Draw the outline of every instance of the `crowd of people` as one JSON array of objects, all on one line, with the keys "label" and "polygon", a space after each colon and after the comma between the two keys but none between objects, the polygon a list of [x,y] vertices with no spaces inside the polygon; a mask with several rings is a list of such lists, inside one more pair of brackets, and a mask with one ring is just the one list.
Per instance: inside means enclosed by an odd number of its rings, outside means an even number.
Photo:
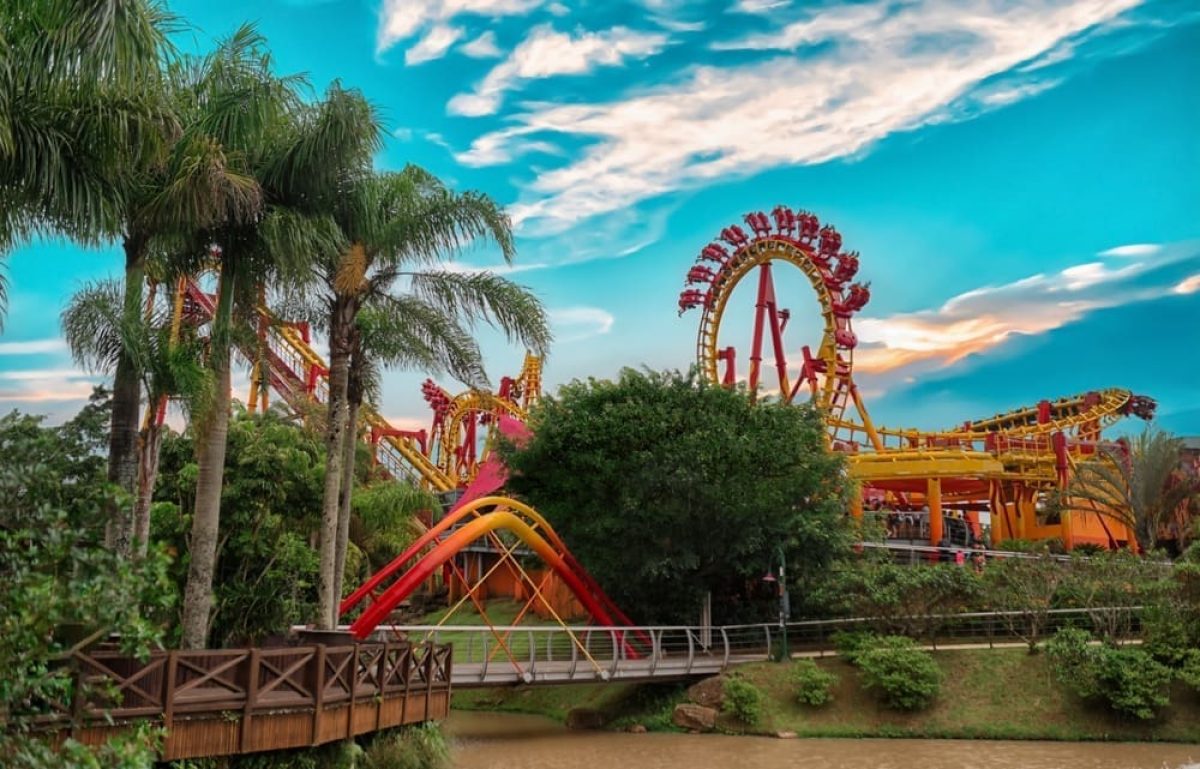
[{"label": "crowd of people", "polygon": [[[967,520],[963,512],[955,510],[944,511],[942,525],[943,536],[938,544],[941,560],[965,566],[968,561],[977,569],[982,569],[986,562],[990,541],[990,527]],[[882,501],[871,501],[865,506],[867,514],[877,519],[884,525],[885,535],[888,540],[926,544],[930,542],[930,512],[927,506],[916,510],[900,510],[888,508]]]}]

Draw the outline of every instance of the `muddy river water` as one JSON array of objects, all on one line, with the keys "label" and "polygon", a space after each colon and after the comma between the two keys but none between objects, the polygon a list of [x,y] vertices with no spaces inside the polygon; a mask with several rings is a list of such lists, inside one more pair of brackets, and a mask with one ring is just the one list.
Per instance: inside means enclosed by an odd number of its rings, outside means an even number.
[{"label": "muddy river water", "polygon": [[457,712],[445,723],[456,769],[799,769],[1200,769],[1200,745],[1164,744],[1013,742],[1006,741],[781,739],[714,735],[647,734],[571,731],[547,719],[535,716]]}]

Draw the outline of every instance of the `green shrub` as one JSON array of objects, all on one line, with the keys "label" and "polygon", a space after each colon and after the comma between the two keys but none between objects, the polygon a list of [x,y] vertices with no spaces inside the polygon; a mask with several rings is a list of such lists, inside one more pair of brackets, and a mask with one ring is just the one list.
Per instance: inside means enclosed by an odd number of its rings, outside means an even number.
[{"label": "green shrub", "polygon": [[743,723],[753,726],[758,724],[762,718],[764,697],[762,693],[753,683],[741,678],[731,676],[726,678],[723,687],[723,694],[722,711],[732,715]]},{"label": "green shrub", "polygon": [[1142,613],[1142,625],[1143,649],[1159,661],[1170,666],[1177,666],[1183,663],[1184,659],[1193,645],[1189,638],[1188,624],[1183,616],[1168,605],[1148,606]]},{"label": "green shrub", "polygon": [[1188,651],[1184,659],[1178,674],[1180,679],[1198,692],[1200,692],[1200,649],[1193,649]]},{"label": "green shrub", "polygon": [[904,637],[890,636],[879,639],[879,646],[860,651],[857,655],[857,664],[861,671],[865,688],[878,690],[885,705],[890,708],[900,710],[918,710],[928,706],[939,695],[942,672],[929,653],[918,648],[912,640]]},{"label": "green shrub", "polygon": [[831,636],[831,640],[839,654],[848,662],[853,665],[857,665],[858,654],[862,651],[877,645],[880,637],[876,634],[868,631],[838,631]]},{"label": "green shrub", "polygon": [[791,679],[795,687],[797,699],[801,704],[816,707],[829,703],[832,699],[832,689],[838,680],[836,675],[821,669],[812,659],[801,659],[794,663],[791,673]]},{"label": "green shrub", "polygon": [[444,769],[450,765],[449,751],[441,731],[435,723],[428,723],[423,725],[398,729],[376,737],[367,748],[363,769]]},{"label": "green shrub", "polygon": [[1103,700],[1115,712],[1145,720],[1155,718],[1156,709],[1169,704],[1168,686],[1172,675],[1170,668],[1157,661],[1146,651],[1139,648],[1090,645],[1088,633],[1077,629],[1061,630],[1046,646],[1058,681],[1082,698]]}]

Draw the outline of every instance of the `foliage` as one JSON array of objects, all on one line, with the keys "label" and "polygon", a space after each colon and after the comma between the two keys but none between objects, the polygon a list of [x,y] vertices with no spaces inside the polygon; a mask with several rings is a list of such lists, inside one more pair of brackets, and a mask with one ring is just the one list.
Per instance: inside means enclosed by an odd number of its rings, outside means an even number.
[{"label": "foliage", "polygon": [[[159,641],[160,631],[147,613],[165,607],[170,599],[165,554],[156,550],[136,566],[102,548],[104,507],[112,498],[111,488],[104,480],[103,461],[93,453],[103,444],[104,400],[101,393],[75,419],[60,428],[43,428],[38,418],[13,414],[0,418],[0,497],[7,501],[0,508],[0,671],[0,712],[15,714],[44,712],[47,701],[70,702],[73,693],[70,670],[61,660],[115,632],[125,653],[144,654]],[[144,765],[155,735],[149,730],[141,730],[106,746],[86,746],[70,741],[53,748],[19,728],[0,731],[0,762],[6,766],[131,766]]]},{"label": "foliage", "polygon": [[421,725],[396,729],[375,737],[367,748],[363,769],[446,769],[450,764],[449,750],[442,733],[436,723],[427,723]]},{"label": "foliage", "polygon": [[837,684],[838,678],[836,674],[823,670],[811,659],[801,659],[793,663],[790,676],[796,692],[797,699],[801,704],[816,707],[826,704],[833,700],[832,689]]},{"label": "foliage", "polygon": [[837,631],[831,636],[831,640],[839,654],[850,664],[856,665],[859,654],[877,643],[879,639],[879,635],[868,631]]},{"label": "foliage", "polygon": [[1180,679],[1189,686],[1200,693],[1200,648],[1194,648],[1189,650],[1183,660],[1178,674]]},{"label": "foliage", "polygon": [[764,696],[762,691],[750,681],[736,676],[729,676],[724,679],[723,688],[722,711],[733,716],[746,725],[753,726],[760,722],[764,711]]},{"label": "foliage", "polygon": [[1031,552],[1031,557],[1023,558],[1011,557],[994,562],[984,571],[983,578],[991,608],[1002,613],[1002,619],[1011,633],[1025,640],[1031,653],[1035,652],[1049,619],[1060,584],[1066,577],[1066,568],[1042,547]]},{"label": "foliage", "polygon": [[712,595],[715,622],[762,617],[775,599],[761,584],[762,573],[778,562],[777,548],[785,548],[793,595],[802,596],[847,549],[850,536],[844,513],[848,491],[843,460],[826,450],[822,416],[807,406],[754,405],[744,392],[708,384],[695,374],[641,372],[625,369],[616,380],[574,381],[540,402],[531,415],[532,439],[522,446],[501,446],[511,472],[509,488],[541,511],[615,602],[639,623],[693,622],[707,591]]},{"label": "foliage", "polygon": [[828,596],[826,603],[848,615],[870,618],[877,630],[921,637],[933,636],[943,621],[937,616],[968,610],[980,599],[982,592],[981,578],[973,570],[950,564],[908,566],[894,563],[886,554],[882,557],[864,557],[840,563],[821,589]]},{"label": "foliage", "polygon": [[1156,710],[1169,704],[1168,686],[1172,676],[1170,669],[1153,658],[1144,650],[1133,647],[1118,648],[1107,644],[1092,645],[1088,633],[1077,629],[1065,629],[1059,631],[1046,646],[1057,680],[1084,699],[1100,699],[1116,712],[1145,720],[1155,718]]},{"label": "foliage", "polygon": [[887,636],[879,639],[878,645],[860,651],[856,656],[856,663],[860,670],[864,686],[868,689],[878,689],[886,707],[899,710],[920,710],[932,703],[939,693],[942,676],[941,671],[929,653],[918,648],[911,639],[897,636]]},{"label": "foliage", "polygon": [[1134,609],[1153,597],[1167,574],[1161,566],[1127,550],[1121,550],[1095,555],[1073,557],[1061,582],[1059,599],[1063,604],[1085,609],[1095,630],[1102,638],[1115,643],[1131,636]]},{"label": "foliage", "polygon": [[1164,431],[1148,426],[1126,446],[1101,445],[1096,458],[1080,465],[1069,486],[1067,504],[1070,509],[1084,511],[1107,510],[1133,528],[1140,546],[1146,552],[1153,552],[1157,546],[1159,534],[1167,529],[1177,511],[1200,493],[1200,477],[1191,476],[1180,471],[1181,441]]},{"label": "foliage", "polygon": [[1197,637],[1187,615],[1183,612],[1178,604],[1171,600],[1145,606],[1141,613],[1141,631],[1143,643],[1142,648],[1159,662],[1174,667],[1183,664],[1190,650],[1197,648]]},{"label": "foliage", "polygon": [[[373,572],[385,565],[407,548],[421,532],[416,516],[419,512],[437,510],[439,502],[427,492],[407,482],[385,480],[357,490],[353,498],[353,517],[351,523],[351,541],[360,548],[366,560],[362,567],[364,571]],[[366,576],[360,572],[355,574],[347,567],[347,575]]]},{"label": "foliage", "polygon": [[[254,416],[238,408],[230,425],[222,501],[225,517],[219,546],[214,591],[213,639],[219,644],[252,643],[309,618],[315,605],[316,554],[308,542],[318,518],[324,454],[318,437],[285,421],[273,411]],[[197,471],[193,436],[190,431],[182,435],[171,434],[164,440],[161,479],[153,512],[155,536],[177,552],[186,553]],[[174,568],[173,578],[181,585],[188,566],[184,558]]]}]

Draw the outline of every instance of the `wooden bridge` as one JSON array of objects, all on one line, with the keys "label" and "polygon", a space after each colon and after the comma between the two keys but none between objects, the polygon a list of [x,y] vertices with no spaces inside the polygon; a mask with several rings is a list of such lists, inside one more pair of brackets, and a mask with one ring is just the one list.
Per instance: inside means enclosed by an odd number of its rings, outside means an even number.
[{"label": "wooden bridge", "polygon": [[40,703],[37,712],[12,715],[60,740],[69,737],[85,744],[99,744],[139,722],[164,728],[161,760],[230,755],[319,745],[394,726],[444,718],[449,713],[452,673],[451,649],[446,645],[397,643],[359,643],[350,645],[154,652],[144,662],[113,652],[76,653],[68,660],[75,672],[72,701]]}]

